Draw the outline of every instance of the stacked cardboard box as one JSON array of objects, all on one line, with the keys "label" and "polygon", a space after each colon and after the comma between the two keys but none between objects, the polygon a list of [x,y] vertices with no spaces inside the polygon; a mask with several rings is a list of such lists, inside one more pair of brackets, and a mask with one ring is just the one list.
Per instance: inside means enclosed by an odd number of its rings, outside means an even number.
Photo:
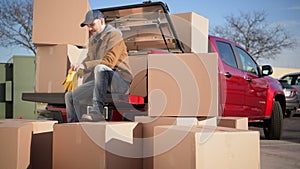
[{"label": "stacked cardboard box", "polygon": [[53,149],[53,169],[79,169],[86,168],[109,169],[116,169],[120,168],[127,169],[142,169],[142,144],[141,140],[142,134],[142,127],[139,123],[133,122],[101,122],[93,123],[83,122],[81,123],[77,123],[57,124],[54,126]]},{"label": "stacked cardboard box", "polygon": [[248,118],[246,117],[218,117],[218,126],[220,126],[232,128],[243,130],[248,130]]},{"label": "stacked cardboard box", "polygon": [[[185,47],[187,54],[150,54],[147,59],[148,63],[147,68],[148,73],[147,80],[147,88],[149,106],[148,111],[148,117],[143,117],[139,116],[135,117],[135,121],[143,124],[143,169],[186,168],[195,168],[199,169],[210,168],[238,168],[250,158],[252,163],[248,168],[259,168],[259,133],[255,131],[248,131],[248,119],[241,117],[219,117],[218,110],[218,58],[217,54],[207,53],[208,35],[208,20],[200,15],[194,13],[174,14],[172,19],[180,41],[184,42]],[[250,145],[245,151],[240,149],[243,143],[243,146]],[[244,143],[242,139],[249,139]],[[214,161],[220,161],[220,163]]]},{"label": "stacked cardboard box", "polygon": [[[186,125],[190,130],[194,126],[201,126],[205,128],[207,127],[211,130],[211,127],[227,127],[222,129],[225,131],[235,131],[234,134],[238,135],[240,131],[246,132],[248,128],[248,119],[241,117],[171,117],[166,116],[164,117],[136,116],[134,121],[141,123],[143,126],[143,169],[154,169],[154,158],[158,152],[154,152],[154,141],[160,140],[160,136],[155,132],[155,128],[161,126],[167,125],[172,126],[180,126],[184,128]],[[223,144],[224,140],[220,140],[220,144]],[[173,145],[175,149],[179,145]],[[256,141],[254,144],[259,147]],[[254,156],[258,154],[256,154],[250,154]],[[240,129],[236,132],[235,129]],[[234,138],[234,136],[230,138]],[[170,137],[170,141],[172,140]],[[256,161],[257,163],[260,161]],[[232,129],[225,129],[230,128]],[[177,160],[181,161],[180,159]],[[258,139],[260,138],[255,138]]]},{"label": "stacked cardboard box", "polygon": [[[136,95],[142,94],[148,97],[148,116],[139,116],[135,117],[135,121],[143,124],[143,169],[153,169],[153,158],[155,155],[153,151],[153,142],[157,136],[154,133],[154,127],[162,125],[185,125],[192,126],[202,122],[202,123],[216,126],[217,122],[216,116],[218,115],[218,87],[218,68],[217,54],[207,53],[207,49],[203,50],[199,49],[202,53],[174,54],[156,54],[149,52],[145,55],[138,55],[130,56],[130,63],[132,68],[141,67],[135,72],[139,72],[140,76],[144,83],[137,85],[139,88],[139,93]],[[203,36],[199,41],[204,40],[207,42],[207,37]],[[136,86],[134,82],[131,86]],[[141,80],[136,81],[141,82]]]},{"label": "stacked cardboard box", "polygon": [[48,1],[34,0],[33,21],[33,27],[32,42],[37,45],[46,45],[67,44],[71,44],[79,46],[85,46],[88,37],[88,33],[86,29],[80,27],[80,23],[84,20],[86,12],[90,9],[89,0],[77,0],[76,3],[72,0],[54,0]]},{"label": "stacked cardboard box", "polygon": [[149,110],[149,116],[188,116],[192,117],[207,116],[218,116],[218,59],[217,54],[213,53],[200,54],[194,53],[190,53],[188,54],[151,54],[148,58],[148,97],[150,105]]},{"label": "stacked cardboard box", "polygon": [[39,168],[48,169],[52,169],[52,137],[53,125],[58,121],[32,120],[6,119],[2,119],[0,122],[0,150],[1,148],[0,157],[0,168],[16,168],[41,169]]},{"label": "stacked cardboard box", "polygon": [[73,45],[67,44],[59,44],[57,45],[42,45],[37,47],[36,64],[36,84],[35,88],[36,92],[47,93],[57,93],[64,92],[64,89],[62,83],[66,77],[68,69],[70,62],[73,63],[79,62],[81,60],[72,60],[68,58],[83,59],[86,55],[86,49],[81,49]]},{"label": "stacked cardboard box", "polygon": [[[148,55],[147,62],[148,75],[147,88],[149,106],[148,113],[148,117],[136,117],[134,120],[143,124],[143,136],[144,140],[143,145],[143,169],[153,169],[154,165],[153,159],[157,155],[153,153],[154,147],[153,143],[158,137],[154,132],[154,127],[162,125],[197,125],[199,121],[206,121],[209,119],[213,119],[215,125],[217,120],[214,118],[210,118],[218,115],[217,104],[218,106],[218,85],[217,54],[208,54],[206,49],[198,49],[194,43],[194,47],[186,48],[187,52],[196,51],[198,53],[176,54],[152,54]],[[180,34],[178,39],[183,40],[179,37],[191,37],[192,29],[184,29],[190,33],[184,35]],[[207,41],[207,37],[203,36],[197,41]],[[185,45],[191,45],[191,39],[189,39]]]},{"label": "stacked cardboard box", "polygon": [[67,70],[69,65],[68,56],[69,55],[68,50],[71,48],[70,45],[81,48],[86,46],[88,38],[88,31],[84,28],[80,28],[80,23],[84,20],[86,12],[90,9],[89,0],[77,0],[76,3],[72,0],[56,0],[46,1],[34,0],[33,23],[33,27],[32,42],[37,46],[36,65],[37,63],[36,72],[36,92],[42,92],[51,93],[64,92],[62,83],[67,74]]},{"label": "stacked cardboard box", "polygon": [[173,23],[179,40],[183,43],[185,50],[185,52],[190,53],[207,53],[208,51],[208,36],[209,20],[206,18],[194,12],[186,12],[188,13],[184,13],[172,14],[171,17]]},{"label": "stacked cardboard box", "polygon": [[205,125],[212,126],[216,126],[216,118],[206,117],[200,117],[196,118],[188,117],[163,117],[137,116],[136,118],[135,116],[135,121],[141,123],[143,126],[143,169],[153,169],[154,162],[153,159],[154,155],[155,157],[154,150],[154,139],[155,141],[158,136],[154,134],[154,128],[157,126],[167,125],[184,126],[189,126],[189,127],[200,124]]},{"label": "stacked cardboard box", "polygon": [[21,169],[26,168],[29,166],[30,162],[30,147],[32,136],[32,124],[12,123],[8,123],[0,122],[0,150],[1,148],[0,155],[0,168],[12,168]]},{"label": "stacked cardboard box", "polygon": [[[130,94],[148,97],[148,117],[136,117],[136,122],[110,122],[55,124],[53,135],[53,168],[107,168],[111,169],[120,168],[150,169],[155,168],[222,168],[240,168],[240,162],[251,159],[251,168],[257,168],[259,164],[259,140],[258,133],[245,130],[232,129],[217,127],[218,121],[220,126],[246,129],[247,120],[243,118],[216,118],[218,114],[218,56],[214,53],[208,53],[208,20],[196,13],[172,14],[173,22],[180,41],[183,42],[187,53],[183,54],[160,54],[150,53],[130,57],[130,62],[135,78],[131,85]],[[77,47],[85,48],[88,37],[87,29],[78,27],[80,23],[84,18],[85,14],[90,8],[87,0],[80,0],[75,3],[71,0],[53,0],[48,2],[35,0],[34,7],[34,18],[33,43],[37,45],[37,61],[36,92],[64,92],[61,83],[66,76],[69,62],[75,62],[70,55],[80,55],[85,52]],[[240,148],[245,139],[250,147],[245,152]],[[215,158],[222,166],[213,164]],[[206,138],[204,143],[202,137]],[[72,8],[68,7],[72,3]]]},{"label": "stacked cardboard box", "polygon": [[224,168],[237,169],[241,168],[250,169],[260,169],[260,164],[259,133],[255,131],[240,130],[236,129],[219,127],[197,126],[192,127],[176,126],[160,126],[155,128],[154,134],[160,137],[154,140],[154,152],[157,156],[154,156],[154,169],[161,169],[169,168],[176,169],[201,169]]}]

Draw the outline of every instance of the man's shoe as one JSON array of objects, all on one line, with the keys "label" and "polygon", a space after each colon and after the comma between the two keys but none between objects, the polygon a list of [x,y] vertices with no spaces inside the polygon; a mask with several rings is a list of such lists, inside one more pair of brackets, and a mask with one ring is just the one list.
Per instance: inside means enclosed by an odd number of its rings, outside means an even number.
[{"label": "man's shoe", "polygon": [[81,120],[81,121],[88,122],[96,122],[105,121],[105,119],[103,115],[98,113],[91,113],[87,114],[83,114]]}]

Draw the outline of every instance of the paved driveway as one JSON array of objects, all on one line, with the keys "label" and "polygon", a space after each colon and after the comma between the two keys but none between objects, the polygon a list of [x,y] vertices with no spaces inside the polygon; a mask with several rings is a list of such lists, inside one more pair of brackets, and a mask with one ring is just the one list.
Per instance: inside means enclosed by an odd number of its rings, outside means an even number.
[{"label": "paved driveway", "polygon": [[[300,169],[300,115],[298,114],[297,114],[293,117],[284,119],[284,123],[282,139],[280,140],[266,140],[263,135],[263,133],[261,130],[261,139],[260,143],[261,151],[261,169]],[[252,129],[254,128],[249,128]]]}]

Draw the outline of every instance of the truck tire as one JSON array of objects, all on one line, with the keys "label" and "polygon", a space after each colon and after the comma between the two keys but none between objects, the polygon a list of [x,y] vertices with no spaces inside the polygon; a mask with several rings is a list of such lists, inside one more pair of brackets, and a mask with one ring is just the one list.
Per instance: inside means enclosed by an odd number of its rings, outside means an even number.
[{"label": "truck tire", "polygon": [[264,134],[267,139],[274,140],[280,140],[282,132],[283,120],[283,115],[280,103],[278,101],[274,101],[273,105],[272,114],[270,119],[264,120]]}]

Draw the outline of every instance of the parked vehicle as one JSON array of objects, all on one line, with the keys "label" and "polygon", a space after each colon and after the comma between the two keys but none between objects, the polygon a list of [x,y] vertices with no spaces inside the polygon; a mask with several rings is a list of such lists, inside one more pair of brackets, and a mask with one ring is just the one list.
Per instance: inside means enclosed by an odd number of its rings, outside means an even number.
[{"label": "parked vehicle", "polygon": [[209,36],[209,46],[210,52],[217,52],[219,56],[219,70],[220,92],[220,111],[223,116],[239,116],[248,117],[250,123],[249,124],[263,127],[266,138],[273,139],[280,139],[282,127],[283,115],[286,106],[284,93],[280,84],[277,80],[269,76],[273,73],[272,67],[268,65],[264,65],[260,68],[258,65],[248,52],[239,45],[233,42],[217,37]]},{"label": "parked vehicle", "polygon": [[[248,117],[250,124],[254,124],[263,127],[266,138],[271,139],[280,139],[282,130],[283,112],[285,112],[285,96],[279,82],[275,79],[269,76],[273,72],[272,67],[268,65],[264,65],[260,68],[253,58],[239,45],[233,42],[213,36],[209,36],[209,52],[214,52],[218,54],[219,84],[219,116],[231,116]],[[107,22],[112,24],[120,29],[123,33],[128,35],[125,42],[129,49],[134,49],[128,54],[142,53],[149,54],[149,47],[164,51],[171,53],[184,53],[183,45],[177,37],[174,27],[168,13],[168,9],[167,5],[161,2],[150,2],[141,4],[100,9],[107,17]],[[23,95],[24,100],[57,104],[64,105],[63,93],[54,97],[55,93],[42,93],[44,94]],[[141,102],[137,104],[143,105],[147,105],[148,97],[147,92]],[[148,75],[144,74],[141,79],[136,81],[141,82]],[[142,107],[140,111],[145,112],[146,109]]]},{"label": "parked vehicle", "polygon": [[286,117],[290,117],[293,113],[295,111],[299,108],[299,95],[297,89],[293,87],[285,80],[280,79],[279,82],[280,82],[282,87],[285,94],[286,100],[286,110],[285,115]]},{"label": "parked vehicle", "polygon": [[[297,89],[298,93],[300,92],[300,72],[296,72],[294,73],[290,73],[285,75],[280,78],[282,80],[286,80],[288,84]],[[299,98],[299,103],[300,101],[300,96]]]}]

